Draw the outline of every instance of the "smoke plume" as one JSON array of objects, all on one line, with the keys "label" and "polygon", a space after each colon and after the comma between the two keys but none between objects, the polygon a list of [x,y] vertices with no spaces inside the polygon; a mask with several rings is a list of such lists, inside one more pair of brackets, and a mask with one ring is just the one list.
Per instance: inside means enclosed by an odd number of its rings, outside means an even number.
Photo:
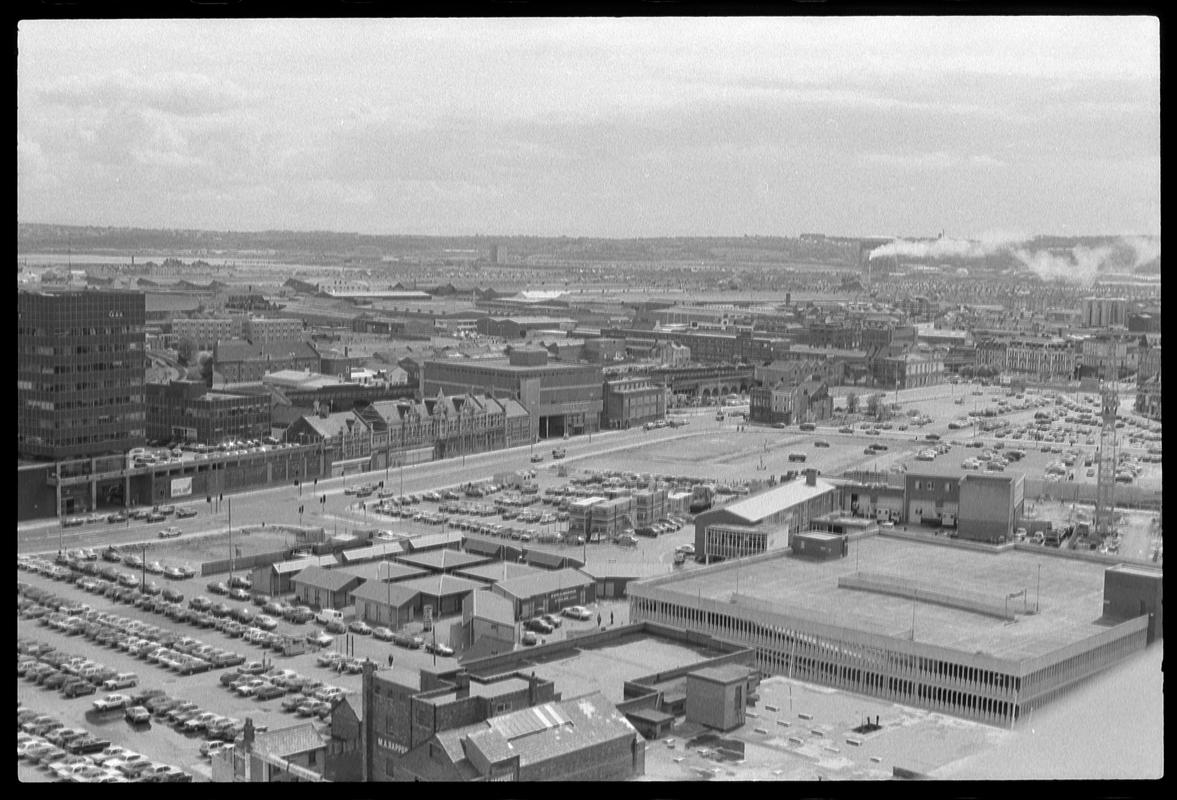
[{"label": "smoke plume", "polygon": [[868,258],[949,259],[983,259],[995,256],[1008,258],[1011,266],[1018,263],[1045,280],[1061,279],[1069,282],[1089,284],[1102,272],[1131,272],[1140,266],[1157,260],[1160,256],[1160,241],[1158,237],[1140,236],[1115,238],[1097,246],[1079,244],[1069,247],[1046,247],[1035,239],[1004,239],[998,235],[979,240],[941,238],[926,240],[899,239],[872,250]]}]

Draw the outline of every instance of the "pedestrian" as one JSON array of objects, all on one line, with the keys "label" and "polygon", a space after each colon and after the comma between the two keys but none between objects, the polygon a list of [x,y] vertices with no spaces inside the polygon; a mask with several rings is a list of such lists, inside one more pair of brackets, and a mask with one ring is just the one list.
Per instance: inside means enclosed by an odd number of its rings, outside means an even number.
[{"label": "pedestrian", "polygon": [[613,625],[614,623],[614,614],[611,610],[610,619],[610,624]]},{"label": "pedestrian", "polygon": [[601,615],[602,614],[598,613],[597,618],[598,627],[601,627],[602,619]]},{"label": "pedestrian", "polygon": [[388,659],[388,665],[390,668],[393,666],[394,658],[392,654],[389,654]]}]

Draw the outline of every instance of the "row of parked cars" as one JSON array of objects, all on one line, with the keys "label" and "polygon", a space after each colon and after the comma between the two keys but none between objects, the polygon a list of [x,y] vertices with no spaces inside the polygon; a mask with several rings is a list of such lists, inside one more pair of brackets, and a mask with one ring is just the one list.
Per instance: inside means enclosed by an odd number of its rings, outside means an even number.
[{"label": "row of parked cars", "polygon": [[221,686],[241,697],[251,697],[259,702],[282,698],[281,709],[305,717],[315,716],[323,720],[330,714],[336,702],[346,694],[345,690],[322,682],[289,669],[275,670],[273,665],[262,662],[252,662],[236,669],[223,672],[219,679]]},{"label": "row of parked cars", "polygon": [[[81,635],[101,645],[116,648],[142,659],[182,674],[191,674],[240,663],[245,659],[240,654],[212,646],[190,637],[137,620],[91,609],[85,605],[68,602],[48,591],[18,583],[18,591],[23,590],[26,597],[50,612],[41,616],[42,624],[61,619],[62,630],[69,635]],[[148,606],[155,602],[150,598],[140,597],[141,605],[145,610],[155,610]]]},{"label": "row of parked cars", "polygon": [[18,644],[18,661],[17,674],[25,680],[51,690],[58,690],[65,699],[94,694],[98,688],[119,676],[118,671],[85,657],[62,652],[43,642],[20,640]]},{"label": "row of parked cars", "polygon": [[82,783],[172,782],[191,782],[192,775],[172,765],[156,762],[139,753],[98,738],[85,729],[67,727],[53,716],[18,707],[17,716],[18,758],[50,774],[58,781]]}]

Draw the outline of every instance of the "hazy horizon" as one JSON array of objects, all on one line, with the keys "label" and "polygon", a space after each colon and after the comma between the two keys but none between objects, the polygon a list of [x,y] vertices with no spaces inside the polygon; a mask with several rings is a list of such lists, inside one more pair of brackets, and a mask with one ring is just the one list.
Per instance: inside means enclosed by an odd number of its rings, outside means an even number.
[{"label": "hazy horizon", "polygon": [[18,24],[18,220],[45,224],[246,232],[285,231],[417,236],[522,236],[621,239],[640,238],[829,235],[1025,240],[1034,236],[1155,236],[1160,234],[1159,22],[1149,17],[814,18],[267,20],[32,20]]}]

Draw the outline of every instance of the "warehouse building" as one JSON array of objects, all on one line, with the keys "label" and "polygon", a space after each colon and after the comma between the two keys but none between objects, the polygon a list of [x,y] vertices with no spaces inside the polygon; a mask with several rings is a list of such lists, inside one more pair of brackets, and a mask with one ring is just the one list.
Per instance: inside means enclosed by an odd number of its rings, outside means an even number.
[{"label": "warehouse building", "polygon": [[315,608],[324,609],[341,609],[350,604],[350,593],[360,585],[361,581],[359,577],[340,569],[328,569],[315,565],[306,567],[291,579],[291,587],[297,599],[302,603]]},{"label": "warehouse building", "polygon": [[756,494],[698,514],[695,519],[695,552],[704,559],[742,557],[788,546],[788,539],[794,532],[808,530],[813,519],[832,511],[839,505],[839,488],[817,477],[817,471],[810,469],[801,476]]},{"label": "warehouse building", "polygon": [[991,554],[873,535],[857,541],[857,559],[869,581],[855,581],[842,560],[793,558],[782,551],[630,584],[630,621],[656,623],[754,648],[759,670],[1005,727],[1146,646],[1150,619],[1146,608],[1127,621],[1104,616],[1105,566],[1073,559],[1047,559],[1017,550]]},{"label": "warehouse building", "polygon": [[562,569],[500,581],[494,584],[491,591],[511,601],[514,605],[515,619],[520,620],[547,613],[557,613],[567,606],[588,604],[595,601],[595,580],[575,569]]},{"label": "warehouse building", "polygon": [[356,617],[374,627],[383,626],[395,630],[405,626],[419,617],[420,593],[418,589],[406,586],[403,582],[369,580],[351,591],[350,600],[354,604]]}]

